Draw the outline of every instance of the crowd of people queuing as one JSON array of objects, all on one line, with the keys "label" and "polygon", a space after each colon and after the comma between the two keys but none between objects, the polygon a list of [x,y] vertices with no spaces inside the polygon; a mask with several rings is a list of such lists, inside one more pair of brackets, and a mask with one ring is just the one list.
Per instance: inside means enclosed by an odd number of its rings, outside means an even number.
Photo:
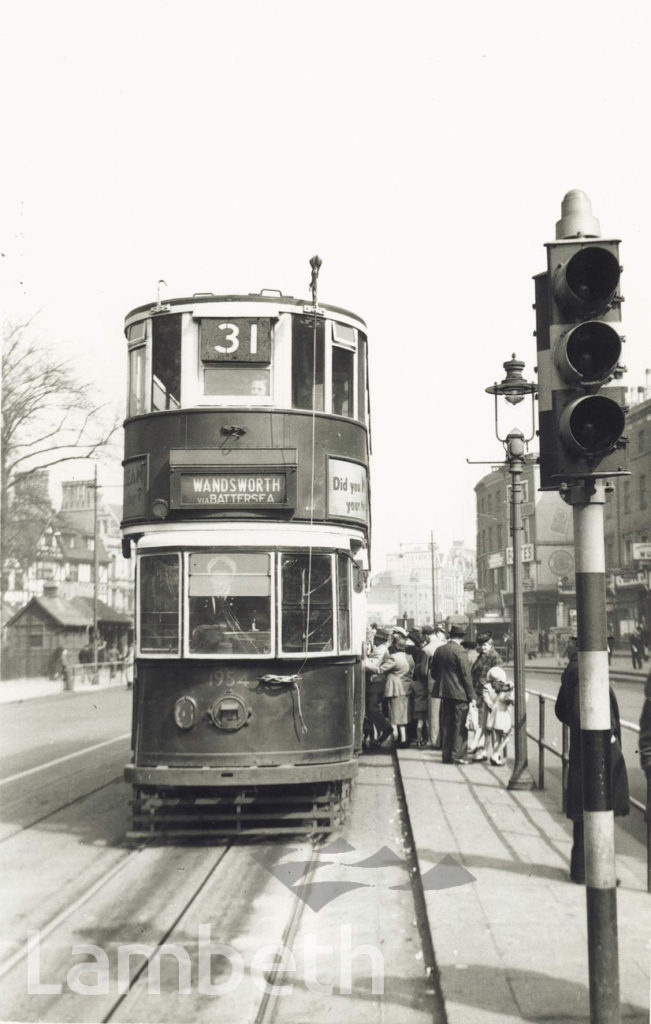
[{"label": "crowd of people queuing", "polygon": [[469,651],[464,643],[465,627],[452,623],[448,634],[441,625],[408,630],[398,625],[384,630],[373,624],[369,631],[366,665],[366,712],[364,728],[364,750],[379,749],[391,736],[398,747],[428,746],[441,751],[443,763],[468,764],[485,760],[496,766],[505,764],[508,739],[512,729],[513,683],[508,680],[489,632],[477,635],[475,648]]}]

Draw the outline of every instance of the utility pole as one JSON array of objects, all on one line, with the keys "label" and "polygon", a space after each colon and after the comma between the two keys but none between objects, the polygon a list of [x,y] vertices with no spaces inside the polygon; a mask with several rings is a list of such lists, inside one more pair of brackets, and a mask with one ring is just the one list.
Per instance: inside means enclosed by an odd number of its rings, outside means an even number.
[{"label": "utility pole", "polygon": [[97,463],[95,463],[94,472],[94,485],[93,489],[94,499],[94,575],[93,602],[93,685],[99,684],[98,665],[98,600],[99,578],[99,530],[98,507],[98,472]]},{"label": "utility pole", "polygon": [[437,623],[436,594],[436,574],[435,551],[433,530],[430,534],[431,573],[432,593],[432,615],[433,619],[432,624],[434,628]]}]

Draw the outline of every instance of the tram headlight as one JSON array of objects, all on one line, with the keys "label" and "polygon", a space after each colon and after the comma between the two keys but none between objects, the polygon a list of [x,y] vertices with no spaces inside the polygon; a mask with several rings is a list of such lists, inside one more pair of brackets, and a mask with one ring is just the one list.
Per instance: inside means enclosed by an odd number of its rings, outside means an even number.
[{"label": "tram headlight", "polygon": [[193,698],[184,695],[175,702],[173,710],[174,721],[178,728],[185,730],[189,729],[195,724],[197,717],[197,705]]},{"label": "tram headlight", "polygon": [[168,514],[169,508],[168,502],[164,499],[160,498],[156,498],[152,503],[151,510],[153,515],[157,518],[162,520],[166,518]]}]

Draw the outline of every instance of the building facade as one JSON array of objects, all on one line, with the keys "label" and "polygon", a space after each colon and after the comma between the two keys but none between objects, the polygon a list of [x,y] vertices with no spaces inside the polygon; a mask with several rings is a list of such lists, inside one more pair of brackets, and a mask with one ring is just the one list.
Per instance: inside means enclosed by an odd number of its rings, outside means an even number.
[{"label": "building facade", "polygon": [[475,575],[475,559],[473,550],[464,546],[462,542],[455,542],[450,550],[445,553],[437,544],[430,542],[400,543],[399,551],[389,554],[386,559],[386,570],[371,577],[368,604],[369,620],[387,623],[407,620],[412,624],[420,626],[444,621],[450,615],[465,614],[473,592]]},{"label": "building facade", "polygon": [[[607,616],[609,633],[618,640],[626,640],[638,623],[648,633],[651,620],[650,594],[651,578],[651,508],[649,491],[651,478],[651,400],[644,389],[638,389],[627,412],[627,466],[630,476],[614,478],[604,509],[604,530],[607,585]],[[524,629],[533,632],[547,632],[555,627],[576,628],[575,570],[572,508],[562,500],[557,492],[540,492],[536,455],[526,457],[522,481]],[[475,486],[477,526],[477,617],[510,620],[512,612],[513,591],[510,522],[511,507],[510,476],[507,464],[499,464]]]},{"label": "building facade", "polygon": [[[522,578],[525,630],[537,633],[546,632],[555,627],[571,627],[575,624],[576,604],[574,589],[574,559],[572,509],[554,492],[540,492],[536,456],[527,456],[522,475]],[[477,525],[477,565],[476,618],[510,620],[512,616],[513,594],[513,558],[511,532],[511,477],[506,463],[497,466],[475,485]]]}]

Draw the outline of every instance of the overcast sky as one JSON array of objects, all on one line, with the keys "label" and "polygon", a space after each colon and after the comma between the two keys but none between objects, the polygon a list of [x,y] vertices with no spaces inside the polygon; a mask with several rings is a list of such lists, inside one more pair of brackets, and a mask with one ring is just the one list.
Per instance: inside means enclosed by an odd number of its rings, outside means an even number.
[{"label": "overcast sky", "polygon": [[319,299],[354,310],[368,322],[372,384],[374,570],[400,541],[474,542],[474,484],[488,467],[466,465],[466,459],[500,459],[501,449],[494,437],[492,400],[483,389],[502,375],[502,364],[515,350],[533,376],[535,352],[532,275],[546,268],[544,242],[552,240],[563,194],[576,187],[588,192],[604,236],[622,238],[626,385],[643,385],[651,335],[649,288],[651,129],[651,6],[641,0],[550,0],[544,5],[505,0],[459,3],[368,0],[132,0],[101,5],[83,0],[4,0],[0,64],[2,81],[2,299],[6,318],[37,315],[38,336],[78,360],[80,373],[116,402],[124,401],[126,352],[121,322],[128,309],[155,299],[157,280],[165,278],[168,296],[282,289],[286,294],[308,297],[309,257],[322,256]]}]

